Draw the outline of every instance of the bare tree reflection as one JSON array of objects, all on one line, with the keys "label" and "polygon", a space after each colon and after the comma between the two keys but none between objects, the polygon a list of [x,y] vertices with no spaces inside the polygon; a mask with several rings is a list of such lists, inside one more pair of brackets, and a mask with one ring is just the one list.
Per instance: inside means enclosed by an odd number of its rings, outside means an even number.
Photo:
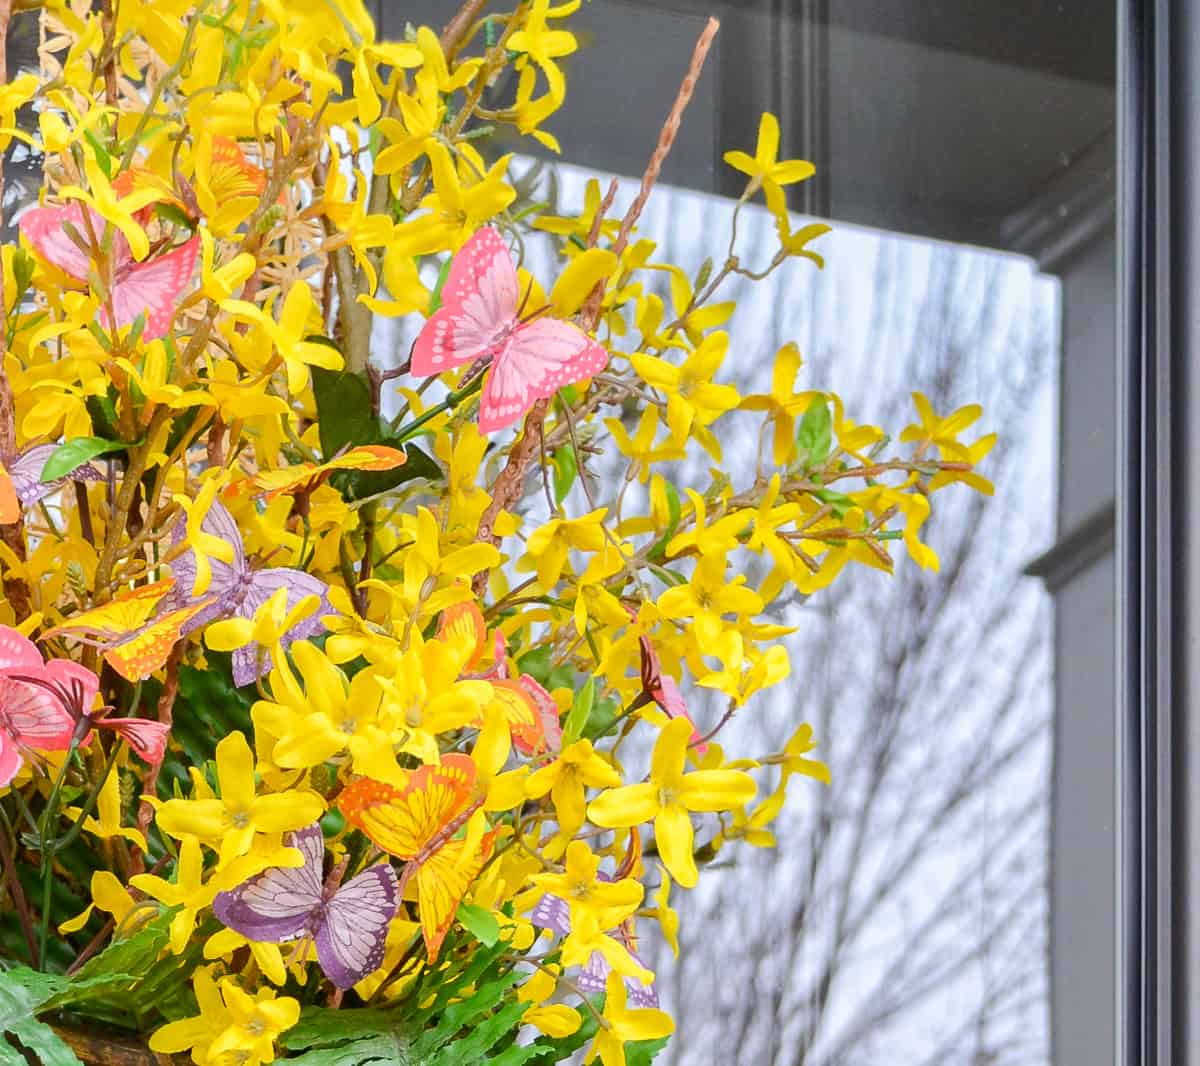
[{"label": "bare tree reflection", "polygon": [[[780,619],[800,628],[791,643],[793,678],[735,718],[721,739],[737,753],[778,750],[800,721],[812,721],[833,775],[833,788],[797,780],[776,829],[778,849],[727,847],[719,853],[720,873],[673,897],[682,921],[680,962],[661,945],[651,950],[678,1033],[662,1062],[840,1066],[881,1063],[1011,1066],[1047,1061],[1047,878],[1050,687],[1049,604],[1021,568],[1048,542],[1053,518],[1051,368],[1055,352],[1056,290],[1025,261],[852,230],[827,239],[825,275],[801,269],[735,294],[741,301],[727,371],[746,392],[766,378],[776,346],[798,336],[807,357],[807,383],[838,390],[851,410],[891,428],[912,420],[908,387],[924,390],[940,412],[978,397],[986,408],[984,424],[1003,435],[985,470],[998,486],[995,500],[949,489],[929,538],[941,555],[941,573],[929,574],[901,562],[893,579],[874,572],[854,573],[825,593],[785,605]],[[668,261],[697,264],[723,239],[720,201],[677,193],[642,226]],[[748,228],[747,248],[771,251],[770,222],[761,215]],[[725,438],[726,458],[748,471],[754,459],[742,441]],[[694,689],[697,716],[710,727],[723,711]],[[688,484],[704,484],[700,467],[687,473]]]}]

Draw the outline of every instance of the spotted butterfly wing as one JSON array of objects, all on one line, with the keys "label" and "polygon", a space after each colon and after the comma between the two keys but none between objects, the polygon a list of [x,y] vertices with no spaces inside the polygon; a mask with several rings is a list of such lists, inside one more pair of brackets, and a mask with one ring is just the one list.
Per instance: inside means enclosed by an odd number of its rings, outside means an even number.
[{"label": "spotted butterfly wing", "polygon": [[46,637],[63,634],[104,649],[104,658],[122,677],[135,682],[144,679],[163,666],[176,642],[180,639],[182,626],[210,603],[208,599],[154,617],[154,611],[171,590],[174,581],[167,579],[132,590],[107,604],[77,614],[45,633]]},{"label": "spotted butterfly wing", "polygon": [[[18,224],[20,232],[29,242],[40,257],[78,282],[86,282],[91,265],[91,259],[74,241],[67,231],[67,224],[85,241],[89,240],[88,226],[84,219],[84,209],[79,203],[30,209],[21,216]],[[126,238],[118,231],[114,231],[112,238],[113,257],[118,268],[128,263],[132,257]],[[100,215],[88,209],[92,232],[97,240],[101,239],[107,223]]]},{"label": "spotted butterfly wing", "polygon": [[429,958],[435,958],[463,895],[489,856],[494,838],[486,835],[474,854],[467,853],[468,841],[451,839],[471,806],[476,774],[475,764],[468,755],[449,754],[437,765],[424,765],[413,772],[402,790],[368,778],[355,780],[343,791],[338,803],[348,823],[363,831],[379,847],[414,864],[421,924]]},{"label": "spotted butterfly wing", "polygon": [[237,142],[227,137],[213,136],[208,178],[209,188],[215,200],[220,204],[239,197],[257,197],[264,191],[266,184],[266,173],[248,161]]},{"label": "spotted butterfly wing", "polygon": [[484,836],[473,852],[468,852],[469,842],[466,838],[449,840],[425,859],[416,870],[419,915],[429,960],[437,958],[442,943],[454,919],[459,904],[491,855],[496,834],[494,830]]},{"label": "spotted butterfly wing", "polygon": [[0,672],[25,672],[40,670],[43,665],[43,657],[31,640],[12,627],[0,624]]},{"label": "spotted butterfly wing", "polygon": [[604,348],[575,325],[558,319],[542,318],[518,326],[507,344],[496,354],[481,396],[479,419],[480,432],[489,433],[509,425],[528,410],[537,399],[552,397],[559,389],[596,375],[608,363],[608,353]]},{"label": "spotted butterfly wing", "polygon": [[205,600],[195,605],[166,613],[155,619],[153,623],[104,650],[103,657],[119,675],[132,682],[143,680],[165,665],[171,651],[182,636],[182,626],[192,617],[206,606],[209,601]]},{"label": "spotted butterfly wing", "polygon": [[[251,571],[245,586],[245,593],[233,613],[246,618],[253,618],[258,609],[280,588],[287,589],[287,607],[289,611],[307,596],[320,596],[321,604],[313,614],[299,620],[280,637],[280,645],[285,648],[296,640],[307,639],[321,634],[326,629],[321,617],[334,611],[327,598],[328,588],[325,582],[304,571],[289,567],[272,567]],[[261,663],[256,645],[247,645],[234,651],[232,661],[234,684],[239,687],[250,684],[260,675],[270,669],[272,661],[269,651],[261,656]]]},{"label": "spotted butterfly wing", "polygon": [[[200,238],[195,237],[171,251],[140,263],[131,262],[117,275],[110,293],[116,325],[122,327],[130,325],[141,315],[145,315],[144,340],[152,340],[163,336],[168,332],[182,293],[188,286],[195,264]],[[107,308],[102,308],[102,317],[107,325]]]},{"label": "spotted butterfly wing", "polygon": [[70,475],[44,483],[40,479],[48,459],[58,448],[57,444],[44,444],[31,447],[21,452],[7,469],[17,497],[23,506],[30,506],[59,490],[68,481],[102,481],[102,475],[92,466],[86,463],[76,468]]},{"label": "spotted butterfly wing", "polygon": [[518,680],[493,680],[493,700],[501,705],[510,730],[513,743],[522,754],[529,755],[537,754],[548,750],[541,717],[531,695]]},{"label": "spotted butterfly wing", "polygon": [[426,322],[413,346],[412,373],[422,376],[433,375],[496,353],[503,345],[501,338],[517,326],[519,285],[517,272],[506,244],[498,231],[490,226],[479,229],[469,238],[454,257],[441,292],[441,306]]},{"label": "spotted butterfly wing", "polygon": [[561,751],[562,743],[561,711],[552,696],[538,681],[528,674],[522,674],[517,680],[533,702],[539,718],[544,749],[556,755]]},{"label": "spotted butterfly wing", "polygon": [[[249,574],[241,532],[231,513],[220,501],[213,501],[202,523],[202,532],[221,538],[233,548],[233,559],[229,564],[214,556],[209,557],[211,575],[207,594],[213,601],[185,623],[183,629],[185,634],[233,613],[240,601]],[[192,603],[197,571],[195,555],[190,547],[170,561],[175,582],[172,598],[173,605],[184,606]],[[172,543],[177,545],[187,540],[186,520],[181,516],[172,530]]]},{"label": "spotted butterfly wing", "polygon": [[21,518],[21,503],[11,474],[0,465],[0,525],[8,525],[16,523]]}]

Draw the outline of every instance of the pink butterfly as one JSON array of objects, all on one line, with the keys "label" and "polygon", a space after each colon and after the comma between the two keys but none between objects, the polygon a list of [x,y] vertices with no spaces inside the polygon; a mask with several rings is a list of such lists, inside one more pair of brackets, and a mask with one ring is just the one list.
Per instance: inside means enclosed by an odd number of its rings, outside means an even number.
[{"label": "pink butterfly", "polygon": [[520,319],[518,274],[508,249],[496,228],[484,226],[467,241],[454,258],[441,295],[442,305],[425,324],[415,343],[411,364],[414,375],[430,376],[476,360],[491,360],[491,371],[482,391],[479,419],[479,431],[489,433],[509,425],[525,413],[537,399],[552,397],[558,389],[593,376],[607,364],[608,354],[602,346],[570,322],[548,318]]},{"label": "pink butterfly", "polygon": [[23,765],[25,752],[30,749],[65,750],[69,748],[75,725],[74,719],[55,697],[23,675],[36,675],[44,670],[43,658],[32,642],[10,627],[0,625],[0,788],[9,785]]},{"label": "pink butterfly", "polygon": [[[152,340],[167,334],[180,296],[191,278],[199,243],[198,235],[171,251],[140,263],[134,259],[127,240],[118,230],[112,233],[113,274],[110,294],[117,327],[129,326],[139,315],[145,315],[144,339]],[[67,223],[86,240],[88,232],[84,219],[84,208],[78,204],[30,209],[19,219],[19,229],[42,258],[79,282],[86,283],[92,266],[90,258],[75,242],[64,227]],[[104,219],[88,208],[92,229],[98,240],[106,225]],[[108,325],[108,308],[101,309],[102,320]]]},{"label": "pink butterfly", "polygon": [[[11,627],[0,626],[0,735],[4,720],[4,711],[13,697],[21,696],[23,712],[16,719],[24,725],[20,737],[24,746],[47,750],[68,750],[73,737],[79,746],[88,744],[93,727],[109,729],[127,741],[134,752],[147,762],[158,765],[164,757],[169,728],[164,723],[138,718],[106,718],[107,707],[93,710],[100,680],[91,670],[70,660],[54,659],[45,662],[34,644]],[[36,720],[30,725],[31,709]]]}]

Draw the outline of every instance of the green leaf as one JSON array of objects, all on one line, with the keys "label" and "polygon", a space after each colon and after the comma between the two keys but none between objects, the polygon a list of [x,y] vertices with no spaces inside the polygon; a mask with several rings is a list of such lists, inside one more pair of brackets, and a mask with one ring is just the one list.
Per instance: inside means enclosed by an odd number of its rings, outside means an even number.
[{"label": "green leaf", "polygon": [[126,442],[106,440],[98,437],[84,437],[71,440],[59,446],[46,462],[40,477],[41,483],[49,483],[68,475],[90,460],[100,456],[126,450],[129,446]]},{"label": "green leaf", "polygon": [[609,696],[596,701],[590,716],[582,734],[587,739],[595,741],[609,734],[620,717],[622,708],[619,699],[615,696]]},{"label": "green leaf", "polygon": [[556,503],[561,504],[577,479],[578,471],[577,456],[573,446],[566,446],[555,451],[551,458],[554,469],[553,477]]},{"label": "green leaf", "polygon": [[311,367],[313,391],[317,409],[319,438],[323,455],[329,459],[344,447],[378,443],[381,436],[377,421],[371,413],[371,390],[365,376],[348,371],[337,371],[319,367]]},{"label": "green leaf", "polygon": [[54,994],[66,985],[66,979],[55,975],[39,973],[26,967],[20,967],[0,973],[0,1066],[26,1066],[30,1060],[21,1054],[3,1036],[10,1033],[42,1066],[80,1066],[79,1061],[70,1050],[50,1028],[35,1019],[34,1015]]},{"label": "green leaf", "polygon": [[105,177],[111,181],[113,161],[111,156],[96,136],[88,129],[80,127],[86,140],[92,148],[97,162]]},{"label": "green leaf", "polygon": [[846,495],[831,489],[823,488],[814,491],[812,495],[823,502],[831,505],[837,518],[843,518],[849,509],[855,506],[853,499]]},{"label": "green leaf", "polygon": [[448,257],[441,267],[434,289],[431,295],[428,315],[431,316],[441,307],[441,297],[442,291],[447,280],[453,259],[452,257]]},{"label": "green leaf", "polygon": [[64,986],[46,1001],[45,1008],[50,1009],[107,998],[114,993],[128,994],[135,985],[144,993],[141,983],[158,961],[169,940],[169,925],[178,908],[170,908],[162,912],[132,935],[115,941],[83,965]]},{"label": "green leaf", "polygon": [[549,691],[558,688],[574,688],[574,671],[567,663],[553,665],[553,652],[550,646],[544,646],[528,651],[517,660],[520,672],[531,676]]},{"label": "green leaf", "polygon": [[626,1066],[650,1066],[660,1051],[664,1049],[670,1040],[670,1035],[653,1040],[631,1042],[625,1046],[626,1060]]},{"label": "green leaf", "polygon": [[[460,1066],[467,1063],[483,1063],[492,1061],[489,1051],[506,1036],[513,1034],[520,1028],[522,1018],[529,1004],[517,1001],[506,1003],[485,1020],[474,1023],[467,1034],[440,1049],[430,1062],[430,1066]],[[507,992],[507,987],[500,992]]]},{"label": "green leaf", "polygon": [[97,435],[109,440],[120,440],[118,425],[118,417],[115,405],[117,393],[114,387],[110,385],[105,395],[87,397],[86,406],[92,421],[93,429]]},{"label": "green leaf", "polygon": [[66,985],[67,980],[61,976],[42,973],[22,966],[6,971],[0,971],[0,1030],[8,1030],[16,1023],[31,1016],[48,1000]]},{"label": "green leaf", "polygon": [[35,261],[31,255],[20,248],[15,248],[13,256],[13,268],[16,290],[16,298],[13,302],[15,304],[30,286],[36,267]]},{"label": "green leaf", "polygon": [[390,471],[340,472],[331,479],[331,484],[349,500],[362,499],[388,491],[406,482],[419,478],[436,480],[442,477],[441,467],[425,452],[411,444],[405,444],[386,434],[371,409],[371,390],[365,376],[348,371],[334,371],[314,366],[311,370],[314,396],[318,414],[318,432],[323,456],[330,458],[346,447],[379,444],[403,450],[408,458],[404,464]]},{"label": "green leaf", "polygon": [[417,1061],[410,1053],[412,1041],[406,1029],[398,1024],[399,1012],[392,1010],[366,1009],[345,1010],[314,1007],[306,1007],[297,1025],[280,1036],[285,1047],[306,1052],[286,1061],[307,1066],[368,1066],[376,1063],[380,1066],[416,1066]]},{"label": "green leaf", "polygon": [[665,555],[667,545],[674,536],[680,522],[682,513],[681,502],[678,490],[672,482],[664,479],[663,483],[668,507],[668,526],[662,537],[652,548],[649,554],[649,560],[654,561],[661,560]]},{"label": "green leaf", "polygon": [[457,910],[457,919],[475,938],[486,946],[490,947],[496,944],[500,936],[500,926],[490,910],[475,905],[460,903]]},{"label": "green leaf", "polygon": [[154,213],[160,219],[170,224],[189,229],[194,229],[194,223],[191,217],[180,207],[174,203],[161,202],[154,205]]},{"label": "green leaf", "polygon": [[589,677],[585,684],[576,691],[572,706],[568,713],[564,727],[563,746],[571,743],[580,738],[591,714],[595,698],[595,688],[594,679]]},{"label": "green leaf", "polygon": [[828,457],[832,444],[832,419],[828,404],[824,399],[814,400],[809,405],[802,418],[797,433],[798,461],[807,467],[822,463]]}]

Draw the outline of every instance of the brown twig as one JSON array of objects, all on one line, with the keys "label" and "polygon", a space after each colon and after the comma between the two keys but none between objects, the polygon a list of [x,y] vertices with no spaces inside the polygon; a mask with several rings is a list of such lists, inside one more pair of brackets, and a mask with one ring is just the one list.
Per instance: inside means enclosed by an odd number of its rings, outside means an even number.
[{"label": "brown twig", "polygon": [[3,862],[5,877],[4,883],[7,887],[18,915],[24,938],[29,952],[30,964],[36,966],[38,962],[37,942],[27,901],[15,867],[15,849],[17,845],[15,834],[12,843],[14,852],[10,854],[8,835],[4,834],[0,836],[0,858]]},{"label": "brown twig", "polygon": [[464,42],[469,29],[476,20],[486,5],[487,0],[465,0],[459,10],[445,26],[440,37],[440,43],[448,63],[452,61],[455,55]]},{"label": "brown twig", "polygon": [[[683,114],[693,94],[697,80],[719,26],[717,19],[710,18],[696,43],[690,63],[642,179],[638,195],[625,214],[613,249],[617,256],[621,253],[659,175],[679,129]],[[499,514],[518,500],[522,492],[527,466],[543,445],[543,423],[550,399],[539,399],[526,416],[522,436],[511,448],[506,464],[491,487],[491,500],[481,519],[477,539],[495,544],[494,523]],[[482,571],[474,576],[472,585],[477,597],[486,589],[488,572]],[[592,226],[598,233],[603,214],[599,209]],[[585,313],[582,328],[590,329],[594,322],[589,323]],[[604,293],[602,287],[596,305],[596,314]],[[615,188],[610,185],[610,193],[615,196]],[[594,296],[589,295],[589,309]]]}]

